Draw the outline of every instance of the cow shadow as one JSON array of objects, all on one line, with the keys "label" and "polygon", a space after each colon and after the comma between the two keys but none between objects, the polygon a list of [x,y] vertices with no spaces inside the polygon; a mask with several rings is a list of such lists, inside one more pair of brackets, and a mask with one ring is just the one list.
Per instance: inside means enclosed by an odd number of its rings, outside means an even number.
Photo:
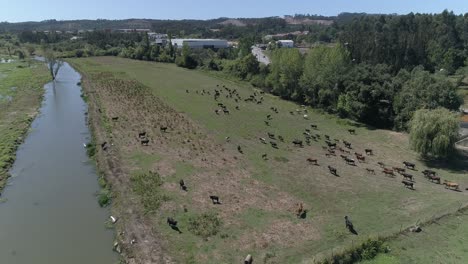
[{"label": "cow shadow", "polygon": [[177,226],[173,225],[169,226],[172,228],[170,229],[174,229],[172,230],[179,232],[177,233],[182,234],[182,232]]},{"label": "cow shadow", "polygon": [[350,232],[351,233],[355,235],[358,235],[358,232],[353,228],[355,227],[350,227],[348,228]]}]

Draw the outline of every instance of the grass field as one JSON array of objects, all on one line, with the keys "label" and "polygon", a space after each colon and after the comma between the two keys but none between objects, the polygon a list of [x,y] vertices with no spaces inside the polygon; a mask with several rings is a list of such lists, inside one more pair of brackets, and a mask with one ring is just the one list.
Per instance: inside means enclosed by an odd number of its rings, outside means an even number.
[{"label": "grass field", "polygon": [[[8,177],[8,171],[15,159],[17,147],[21,142],[40,105],[43,92],[43,86],[49,79],[48,73],[44,64],[36,62],[29,63],[16,61],[9,63],[0,63],[0,191],[4,186]],[[7,58],[7,56],[0,56],[0,58]]]},{"label": "grass field", "polygon": [[[213,99],[214,89],[223,90],[222,85],[236,89],[243,100],[255,92],[249,85],[228,81],[206,73],[178,68],[174,65],[153,63],[108,57],[69,60],[85,76],[84,88],[91,97],[90,107],[99,107],[99,124],[105,133],[97,137],[98,143],[107,140],[114,144],[108,155],[117,155],[122,175],[109,180],[116,197],[113,211],[124,215],[120,228],[127,231],[133,220],[143,222],[142,229],[153,232],[145,237],[156,237],[162,244],[152,251],[151,245],[140,243],[125,247],[136,263],[151,263],[151,254],[165,252],[164,260],[169,259],[178,263],[238,263],[248,254],[252,254],[258,263],[310,263],[372,237],[394,234],[419,221],[426,221],[436,216],[455,211],[467,201],[467,193],[447,190],[443,185],[429,183],[419,172],[429,167],[436,171],[442,178],[457,182],[463,187],[468,186],[464,161],[456,160],[447,165],[421,161],[416,154],[408,149],[408,137],[404,134],[370,128],[307,108],[308,121],[295,112],[299,105],[265,94],[261,105],[241,100],[237,103],[231,98],[226,98],[227,92],[222,92],[219,100],[229,109],[230,115],[216,114],[217,102]],[[157,171],[164,182],[160,188],[154,188],[154,199],[165,198],[157,213],[148,214],[142,209],[128,210],[129,206],[139,206],[137,194],[128,192],[122,185],[131,183],[130,179],[135,172]],[[374,156],[366,156],[366,162],[352,166],[348,165],[339,157],[326,157],[323,148],[325,134],[332,138],[352,142],[351,158],[354,152],[363,153],[365,148],[374,149]],[[409,172],[415,176],[415,191],[404,188],[399,175],[394,178],[384,176],[376,162],[384,162],[387,167],[401,166],[404,160],[416,163],[417,171]],[[215,212],[222,223],[218,231],[207,238],[198,236],[188,230],[188,224],[205,212]],[[303,133],[313,123],[319,128],[311,133],[322,137],[301,149],[290,143],[295,139],[304,140]],[[267,132],[284,137],[284,142],[278,141],[278,150],[260,142],[259,137],[268,139]],[[352,235],[344,227],[344,215],[350,216],[359,235]],[[297,203],[303,203],[307,213],[305,219],[298,219],[293,212]],[[182,234],[173,231],[165,222],[169,216],[178,220]],[[141,146],[137,138],[140,131],[148,132],[150,146]],[[208,195],[219,195],[222,205],[212,205]],[[188,192],[179,191],[178,182],[182,178],[188,185]],[[327,168],[328,164],[338,169],[339,177],[331,175]],[[308,157],[318,159],[318,166],[307,164]],[[273,116],[269,127],[264,124],[267,115]],[[168,126],[168,133],[160,132],[159,126]],[[356,135],[350,135],[347,130],[356,128]],[[376,175],[367,172],[366,168],[375,169]],[[243,155],[237,151],[238,145],[243,149]],[[278,113],[272,112],[271,107],[277,107]],[[262,159],[262,154],[267,154],[269,160]],[[124,245],[128,237],[120,237]],[[118,121],[112,122],[111,117],[119,117]],[[139,228],[130,228],[134,234]],[[132,214],[142,214],[138,219]]]}]

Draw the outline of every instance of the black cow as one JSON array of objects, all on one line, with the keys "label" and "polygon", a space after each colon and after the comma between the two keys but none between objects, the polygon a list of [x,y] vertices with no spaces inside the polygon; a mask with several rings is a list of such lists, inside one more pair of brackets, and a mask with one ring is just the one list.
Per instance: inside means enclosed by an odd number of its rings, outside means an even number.
[{"label": "black cow", "polygon": [[414,183],[409,181],[403,180],[402,182],[406,188],[408,188],[414,190]]},{"label": "black cow", "polygon": [[187,186],[186,186],[184,181],[182,178],[179,182],[180,188],[185,191],[187,191]]},{"label": "black cow", "polygon": [[352,233],[356,235],[358,235],[357,231],[354,228],[353,224],[349,218],[348,216],[343,217],[345,218],[345,224],[347,229]]},{"label": "black cow", "polygon": [[141,139],[140,141],[142,145],[147,146],[149,145],[149,139],[145,138],[146,139]]},{"label": "black cow", "polygon": [[211,195],[209,196],[213,203],[214,204],[221,204],[219,200],[219,197],[217,196]]},{"label": "black cow", "polygon": [[403,164],[404,164],[406,168],[411,169],[413,169],[414,170],[416,165],[415,164],[410,162],[404,161]]},{"label": "black cow", "polygon": [[296,146],[304,147],[303,146],[303,142],[301,140],[295,139],[292,143]]}]

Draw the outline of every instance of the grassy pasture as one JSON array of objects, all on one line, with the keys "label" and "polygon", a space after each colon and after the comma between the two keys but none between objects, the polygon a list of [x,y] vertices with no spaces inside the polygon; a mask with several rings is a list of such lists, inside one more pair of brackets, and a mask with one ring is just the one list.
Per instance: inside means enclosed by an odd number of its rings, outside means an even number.
[{"label": "grassy pasture", "polygon": [[[430,163],[420,160],[416,154],[408,149],[408,138],[405,134],[370,128],[307,108],[308,121],[294,111],[301,106],[266,94],[264,104],[259,105],[241,100],[237,103],[222,93],[219,100],[231,111],[229,115],[216,115],[217,102],[212,98],[217,85],[236,88],[243,100],[255,91],[247,84],[230,81],[206,73],[178,68],[174,65],[137,61],[111,57],[98,57],[69,60],[94,83],[105,83],[108,77],[126,81],[131,80],[140,83],[153,95],[182,116],[192,120],[203,134],[187,134],[183,131],[155,136],[158,142],[173,149],[184,148],[179,142],[187,137],[202,138],[214,146],[205,149],[220,151],[215,153],[202,152],[203,144],[197,147],[197,158],[178,158],[168,149],[161,152],[156,145],[149,150],[129,147],[129,140],[125,141],[119,149],[131,171],[155,169],[161,174],[165,183],[162,187],[171,200],[167,206],[162,206],[161,213],[149,217],[167,243],[165,248],[177,262],[237,263],[247,254],[252,254],[258,262],[273,263],[308,263],[370,237],[390,235],[419,221],[425,221],[436,216],[454,211],[467,201],[466,192],[449,191],[441,185],[431,183],[422,177],[421,171],[425,168],[432,168],[444,179],[458,182],[463,187],[468,186],[463,161],[454,161],[449,164]],[[354,152],[364,153],[365,148],[373,148],[375,155],[366,157],[366,162],[351,166],[345,164],[340,157],[325,157],[323,135],[328,135],[333,139],[346,140],[352,143],[351,158]],[[206,240],[192,234],[186,228],[190,219],[203,212],[215,212],[220,214],[223,226],[218,234]],[[388,167],[401,165],[404,160],[416,163],[418,171],[409,171],[415,178],[415,191],[404,188],[399,175],[394,178],[385,177],[376,162],[384,162]],[[244,176],[230,174],[231,169],[219,164],[208,167],[197,162],[200,155],[234,157],[235,167],[240,169]],[[291,141],[297,138],[304,141],[303,131],[315,123],[319,128],[311,133],[321,135],[321,139],[302,148],[294,147]],[[224,202],[219,206],[210,205],[204,190],[213,184],[224,191],[218,194]],[[103,115],[109,114],[105,110],[121,103],[109,91],[99,97],[103,102]],[[258,137],[268,138],[267,132],[283,136],[286,142],[278,142],[279,150],[261,142]],[[297,219],[292,211],[296,202],[302,202],[308,211],[306,219]],[[178,220],[183,233],[178,235],[164,223],[169,214]],[[359,234],[355,236],[344,230],[344,215],[350,215]],[[234,181],[242,202],[240,207],[227,195],[237,191],[221,183]],[[190,184],[188,193],[180,193],[177,183],[181,177]],[[328,164],[337,168],[339,177],[332,176],[327,169]],[[108,129],[115,134],[124,127],[110,124]],[[307,157],[318,158],[319,167],[306,162]],[[136,119],[127,118],[125,125],[129,130]],[[267,127],[264,122],[269,113],[273,118]],[[351,135],[346,131],[351,128],[356,129],[356,135]],[[366,168],[375,169],[375,175],[366,172]],[[201,90],[210,91],[210,95],[201,95]],[[269,107],[277,107],[279,114],[274,113]],[[244,154],[237,153],[237,146],[241,146]],[[181,209],[182,204],[188,206],[188,213]],[[268,154],[269,160],[263,160],[261,154]],[[127,112],[139,108],[126,106]],[[97,84],[95,92],[101,93]],[[227,135],[232,139],[226,143]],[[206,175],[216,174],[215,178]]]},{"label": "grassy pasture", "polygon": [[[8,177],[8,170],[15,160],[16,150],[19,144],[23,140],[23,136],[27,131],[40,104],[43,92],[43,86],[49,79],[48,73],[46,68],[42,63],[36,62],[30,64],[23,62],[16,61],[9,63],[0,63],[0,191],[4,186]],[[0,59],[8,57],[0,55]]]}]

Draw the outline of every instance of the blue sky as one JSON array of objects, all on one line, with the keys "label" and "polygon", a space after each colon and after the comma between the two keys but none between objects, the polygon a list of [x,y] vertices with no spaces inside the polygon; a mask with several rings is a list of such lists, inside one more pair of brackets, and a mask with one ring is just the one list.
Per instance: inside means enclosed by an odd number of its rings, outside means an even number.
[{"label": "blue sky", "polygon": [[456,13],[468,13],[468,0],[319,0],[220,0],[81,0],[72,1],[64,0],[0,0],[0,21],[16,22],[21,21],[38,21],[48,19],[66,20],[71,19],[95,19],[99,18],[110,19],[137,18],[170,19],[179,19],[186,18],[203,19],[223,17],[255,17],[280,16],[288,14],[303,13],[333,15],[344,12],[392,13],[405,14],[410,12],[431,13],[440,12],[445,9],[452,10]]}]

